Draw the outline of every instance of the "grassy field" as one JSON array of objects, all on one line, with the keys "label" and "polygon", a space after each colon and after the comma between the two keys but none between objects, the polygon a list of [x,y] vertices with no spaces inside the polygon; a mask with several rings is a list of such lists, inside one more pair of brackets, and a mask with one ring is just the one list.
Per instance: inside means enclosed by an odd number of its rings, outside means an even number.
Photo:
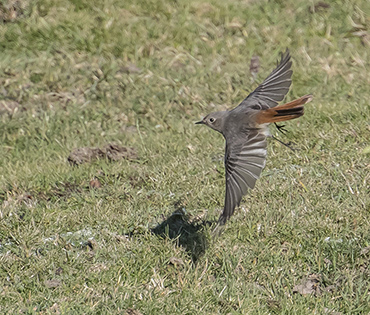
[{"label": "grassy field", "polygon": [[[25,1],[5,0],[0,5],[0,313],[6,314],[368,314],[370,310],[370,33],[370,2],[366,0],[308,1],[136,0],[45,0]],[[282,140],[295,142],[295,152],[270,139],[267,165],[255,189],[247,195],[219,238],[212,239],[211,232],[223,206],[224,194],[223,139],[220,134],[193,123],[209,112],[234,107],[265,78],[275,66],[281,51],[290,48],[293,61],[293,84],[286,101],[311,93],[315,99],[307,105],[304,117],[287,123],[288,135],[277,135]],[[67,161],[72,150],[83,147],[101,148],[101,157],[75,166]],[[108,144],[133,148],[127,159],[111,159],[104,150]],[[259,56],[260,67],[255,79],[250,70],[251,56]]]}]

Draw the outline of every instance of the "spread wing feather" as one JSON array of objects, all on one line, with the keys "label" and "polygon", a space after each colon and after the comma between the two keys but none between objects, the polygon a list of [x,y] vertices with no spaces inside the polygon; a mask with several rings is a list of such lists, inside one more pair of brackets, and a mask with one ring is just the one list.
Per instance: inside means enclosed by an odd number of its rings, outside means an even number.
[{"label": "spread wing feather", "polygon": [[224,224],[233,213],[236,207],[239,206],[242,198],[246,193],[248,189],[254,188],[256,181],[259,177],[265,165],[267,152],[267,145],[266,136],[259,129],[255,129],[251,130],[248,130],[248,133],[244,133],[237,136],[238,138],[226,143],[225,165],[226,173],[226,189],[224,210],[219,219],[220,224]]},{"label": "spread wing feather", "polygon": [[282,55],[280,63],[278,65],[262,83],[251,93],[242,101],[238,107],[252,107],[256,109],[264,109],[274,107],[281,101],[282,101],[288,92],[290,87],[291,83],[292,70],[290,69],[292,64],[290,55],[289,50],[285,50],[287,51]]}]

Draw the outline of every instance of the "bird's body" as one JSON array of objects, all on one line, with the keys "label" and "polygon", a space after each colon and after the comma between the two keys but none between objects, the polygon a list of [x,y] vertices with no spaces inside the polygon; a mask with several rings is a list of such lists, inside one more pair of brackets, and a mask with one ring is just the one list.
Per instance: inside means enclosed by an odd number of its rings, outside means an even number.
[{"label": "bird's body", "polygon": [[268,125],[273,122],[279,122],[297,118],[303,115],[303,105],[312,99],[312,95],[307,95],[288,103],[278,106],[277,105],[285,96],[289,90],[292,72],[289,51],[287,50],[276,69],[266,78],[264,82],[235,108],[229,111],[224,111],[212,113],[206,116],[199,124],[204,124],[221,133],[224,137],[226,141],[225,151],[226,187],[224,210],[219,219],[219,224],[225,224],[239,204],[243,196],[248,190],[253,188],[265,165],[267,153],[267,137],[269,133]]}]

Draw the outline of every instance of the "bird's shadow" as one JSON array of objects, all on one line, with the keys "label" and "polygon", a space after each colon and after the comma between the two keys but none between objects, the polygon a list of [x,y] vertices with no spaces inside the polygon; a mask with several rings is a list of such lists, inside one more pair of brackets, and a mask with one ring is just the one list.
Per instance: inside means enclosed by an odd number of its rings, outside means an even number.
[{"label": "bird's shadow", "polygon": [[191,256],[193,262],[195,263],[205,252],[208,247],[209,242],[208,241],[206,227],[215,223],[210,221],[193,220],[191,221],[187,215],[184,208],[178,207],[170,216],[151,230],[153,234],[165,238],[176,240],[178,245],[183,247]]}]

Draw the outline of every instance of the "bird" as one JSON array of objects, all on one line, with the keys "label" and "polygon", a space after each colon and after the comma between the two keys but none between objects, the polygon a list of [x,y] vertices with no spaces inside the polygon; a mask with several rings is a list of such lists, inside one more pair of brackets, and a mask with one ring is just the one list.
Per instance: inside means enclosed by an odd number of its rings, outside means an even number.
[{"label": "bird", "polygon": [[276,123],[298,118],[304,114],[304,105],[313,99],[312,95],[308,94],[282,105],[278,105],[285,97],[289,90],[292,82],[292,64],[290,52],[287,48],[281,55],[281,59],[277,66],[257,88],[252,92],[236,107],[231,110],[212,112],[195,124],[203,124],[221,133],[226,141],[224,158],[226,191],[223,211],[218,220],[218,226],[224,225],[234,213],[235,209],[240,205],[242,198],[249,189],[253,189],[265,166],[267,154],[267,139],[270,135],[269,128],[270,123]]}]

